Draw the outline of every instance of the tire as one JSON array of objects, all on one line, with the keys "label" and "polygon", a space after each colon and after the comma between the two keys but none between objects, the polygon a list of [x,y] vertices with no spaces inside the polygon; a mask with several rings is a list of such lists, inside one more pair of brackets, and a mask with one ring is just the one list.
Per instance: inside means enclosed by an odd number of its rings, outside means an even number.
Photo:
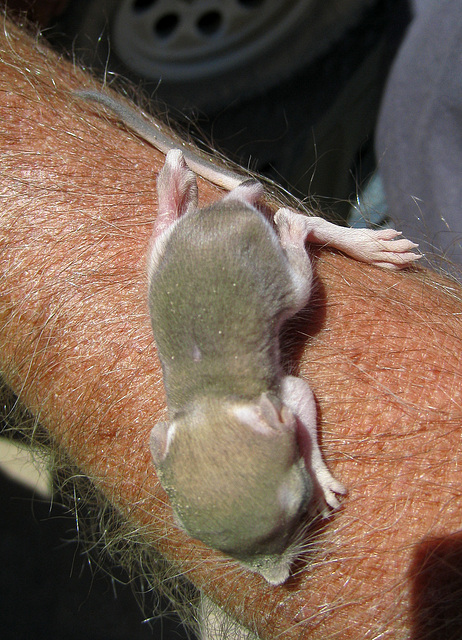
[{"label": "tire", "polygon": [[81,0],[71,3],[60,26],[72,42],[77,55],[89,66],[107,68],[135,81],[141,80],[145,89],[162,101],[182,111],[195,109],[211,113],[233,102],[249,99],[260,94],[291,76],[328,50],[355,21],[364,8],[373,4],[372,0],[213,0]]},{"label": "tire", "polygon": [[[357,188],[373,169],[373,163],[365,163],[363,149],[370,143],[384,80],[394,47],[389,45],[390,36],[397,41],[407,22],[406,0],[241,0],[80,0],[70,3],[67,12],[49,33],[53,43],[73,52],[86,66],[102,72],[110,84],[117,73],[139,85],[152,99],[157,114],[163,113],[165,104],[168,119],[177,122],[198,140],[206,140],[233,160],[279,183],[301,199],[314,194],[317,206],[328,216],[346,219]],[[175,32],[187,9],[189,13],[189,38],[178,43]],[[239,10],[248,21],[241,32],[229,16],[236,16]],[[201,33],[194,56],[191,43],[194,23]],[[152,26],[143,32],[143,24]]]}]

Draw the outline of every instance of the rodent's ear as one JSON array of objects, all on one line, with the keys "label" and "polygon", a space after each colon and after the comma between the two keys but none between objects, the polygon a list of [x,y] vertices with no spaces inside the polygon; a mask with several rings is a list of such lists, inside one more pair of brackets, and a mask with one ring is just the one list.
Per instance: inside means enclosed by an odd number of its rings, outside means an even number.
[{"label": "rodent's ear", "polygon": [[155,467],[161,466],[167,456],[169,448],[173,438],[174,432],[174,425],[167,422],[159,422],[152,428],[150,435],[150,448]]},{"label": "rodent's ear", "polygon": [[274,401],[269,397],[267,393],[262,393],[259,400],[260,411],[272,428],[279,430],[283,429],[284,430],[295,431],[296,425],[295,419],[289,408],[275,399]]},{"label": "rodent's ear", "polygon": [[291,411],[285,406],[279,403],[277,399],[272,400],[267,393],[262,393],[258,400],[255,404],[241,405],[233,408],[233,412],[238,419],[255,431],[268,435],[273,435],[282,431],[295,431],[296,425],[295,419]]}]

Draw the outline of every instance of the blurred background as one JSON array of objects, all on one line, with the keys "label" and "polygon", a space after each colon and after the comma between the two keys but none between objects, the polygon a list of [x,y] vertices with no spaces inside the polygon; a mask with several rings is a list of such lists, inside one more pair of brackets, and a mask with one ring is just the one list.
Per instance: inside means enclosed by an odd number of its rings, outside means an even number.
[{"label": "blurred background", "polygon": [[233,160],[275,180],[300,198],[313,197],[326,215],[347,219],[353,202],[374,171],[373,134],[382,92],[389,68],[410,19],[408,0],[78,0],[10,0],[9,5],[24,10],[44,27],[44,35],[58,50],[66,52],[110,85],[125,89],[122,79],[127,78],[151,98],[152,111],[165,114],[199,140],[204,140]]},{"label": "blurred background", "polygon": [[[26,13],[29,19],[39,24],[50,44],[90,69],[95,76],[133,96],[135,86],[151,99],[152,111],[167,115],[197,139],[205,140],[235,161],[273,179],[302,199],[313,199],[324,215],[339,221],[356,222],[365,189],[375,199],[367,214],[377,224],[386,223],[386,209],[374,195],[372,178],[375,168],[373,136],[381,96],[390,65],[411,17],[406,0],[28,0],[9,1],[8,9]],[[0,523],[0,634],[3,639],[67,638],[106,639],[179,638],[178,622],[165,620],[149,628],[130,590],[94,568],[77,543],[75,517],[54,492],[52,479],[44,469],[37,477],[37,463],[31,466],[27,446],[17,437],[0,440]],[[2,428],[11,435],[15,428],[9,417],[16,399],[4,387]]]}]

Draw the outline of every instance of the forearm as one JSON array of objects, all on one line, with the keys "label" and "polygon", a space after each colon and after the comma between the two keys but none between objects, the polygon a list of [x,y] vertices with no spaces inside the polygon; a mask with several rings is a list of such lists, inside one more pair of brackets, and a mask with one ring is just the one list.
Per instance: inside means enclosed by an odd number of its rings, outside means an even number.
[{"label": "forearm", "polygon": [[[149,431],[165,410],[160,370],[151,335],[147,305],[145,258],[156,210],[155,177],[164,157],[71,96],[88,78],[31,43],[7,24],[0,40],[0,163],[2,206],[0,245],[2,272],[0,319],[0,365],[8,382],[43,423],[57,443],[66,450],[112,501],[168,559],[174,560],[195,584],[259,631],[263,638],[284,633],[284,638],[313,637],[407,637],[411,623],[410,597],[415,584],[408,573],[423,537],[448,537],[460,528],[460,452],[461,387],[459,356],[461,334],[459,288],[454,298],[429,272],[390,274],[325,252],[316,263],[320,284],[314,316],[293,323],[291,345],[318,399],[323,450],[335,475],[350,488],[341,511],[335,515],[318,538],[312,564],[281,588],[271,588],[254,575],[244,574],[174,528],[150,458],[148,443]],[[199,182],[202,202],[213,198],[214,189]],[[316,334],[306,345],[305,334]]]}]

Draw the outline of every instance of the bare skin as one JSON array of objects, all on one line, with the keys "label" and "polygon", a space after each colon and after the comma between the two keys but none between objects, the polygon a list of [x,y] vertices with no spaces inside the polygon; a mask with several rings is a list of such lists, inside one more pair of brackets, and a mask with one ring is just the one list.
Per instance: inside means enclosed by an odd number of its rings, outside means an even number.
[{"label": "bare skin", "polygon": [[[2,201],[0,224],[0,366],[8,382],[40,419],[55,439],[132,522],[204,592],[264,638],[449,638],[461,636],[461,570],[460,514],[462,509],[460,439],[462,395],[461,366],[461,287],[423,270],[401,273],[384,272],[325,250],[315,259],[318,284],[316,308],[293,323],[288,343],[298,375],[308,377],[318,402],[322,447],[330,468],[349,488],[342,507],[315,538],[310,560],[283,586],[275,588],[188,538],[175,527],[168,504],[155,476],[148,445],[151,426],[165,415],[163,389],[149,322],[145,258],[156,210],[154,183],[164,157],[70,95],[89,79],[5,22],[0,37],[0,185]],[[216,199],[218,190],[199,180],[200,204]],[[438,636],[441,613],[449,626]]]}]

